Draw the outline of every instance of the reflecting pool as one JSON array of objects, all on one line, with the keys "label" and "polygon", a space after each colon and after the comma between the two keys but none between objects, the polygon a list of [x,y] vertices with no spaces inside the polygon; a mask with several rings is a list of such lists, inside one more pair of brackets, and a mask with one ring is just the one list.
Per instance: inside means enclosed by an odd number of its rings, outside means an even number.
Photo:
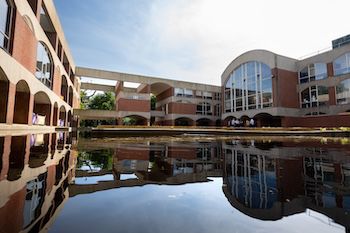
[{"label": "reflecting pool", "polygon": [[281,138],[251,137],[222,137],[191,135],[181,137],[137,138],[85,138],[65,132],[0,137],[0,233],[35,232],[147,232],[151,233],[164,232],[300,232],[350,232],[350,148],[349,139],[333,138]]}]

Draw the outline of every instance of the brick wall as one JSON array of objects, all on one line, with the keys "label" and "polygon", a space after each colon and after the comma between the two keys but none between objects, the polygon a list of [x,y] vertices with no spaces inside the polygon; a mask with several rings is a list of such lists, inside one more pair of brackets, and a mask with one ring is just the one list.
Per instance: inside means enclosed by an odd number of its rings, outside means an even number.
[{"label": "brick wall", "polygon": [[272,69],[273,79],[272,77],[273,95],[273,105],[276,107],[280,107],[299,108],[299,99],[297,90],[298,80],[298,76],[296,72],[293,72],[285,70],[274,68],[276,69]]},{"label": "brick wall", "polygon": [[21,64],[32,73],[34,74],[36,69],[37,45],[37,41],[33,33],[21,15],[17,11],[16,13],[15,27],[13,42],[13,49],[12,56]]},{"label": "brick wall", "polygon": [[173,102],[168,104],[168,110],[169,114],[192,114],[192,115],[196,114],[196,110],[197,106],[195,104],[183,103],[182,103]]},{"label": "brick wall", "polygon": [[286,117],[282,118],[282,126],[285,127],[342,127],[342,126],[346,127],[350,127],[350,115],[336,115],[332,116],[318,116],[296,117]]},{"label": "brick wall", "polygon": [[121,111],[128,111],[145,112],[149,112],[150,110],[150,101],[148,100],[139,100],[123,99],[119,99],[117,102],[118,109],[116,110]]}]

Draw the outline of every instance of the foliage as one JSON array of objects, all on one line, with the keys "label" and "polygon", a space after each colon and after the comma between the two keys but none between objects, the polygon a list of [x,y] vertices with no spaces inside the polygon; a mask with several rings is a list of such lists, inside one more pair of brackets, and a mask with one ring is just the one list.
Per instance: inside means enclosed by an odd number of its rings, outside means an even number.
[{"label": "foliage", "polygon": [[97,169],[95,168],[110,170],[112,169],[113,161],[113,151],[108,149],[103,149],[105,150],[99,150],[88,152],[79,152],[79,154],[77,162],[77,168],[84,167],[82,166],[87,166],[91,169]]},{"label": "foliage", "polygon": [[85,90],[81,90],[80,93],[80,101],[81,99],[80,105],[80,109],[86,109],[87,107],[88,102],[89,100],[89,96],[87,95],[87,91]]},{"label": "foliage", "polygon": [[156,96],[155,95],[151,95],[151,110],[156,110]]},{"label": "foliage", "polygon": [[136,123],[136,119],[133,117],[126,117],[124,118],[123,119],[123,125],[135,125]]},{"label": "foliage", "polygon": [[115,108],[115,97],[113,93],[111,92],[106,92],[104,93],[95,95],[92,97],[90,99],[88,103],[88,109],[108,110],[114,110]]}]

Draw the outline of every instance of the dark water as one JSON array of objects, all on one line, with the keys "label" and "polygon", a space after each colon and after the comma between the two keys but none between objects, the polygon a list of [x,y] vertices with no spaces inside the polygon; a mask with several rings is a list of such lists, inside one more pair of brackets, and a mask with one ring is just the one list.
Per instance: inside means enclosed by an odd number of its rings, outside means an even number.
[{"label": "dark water", "polygon": [[164,232],[299,232],[350,232],[350,150],[349,139],[334,139],[318,138],[314,139],[248,138],[185,137],[102,139],[75,138],[72,134],[64,133],[0,137],[0,233],[25,232],[50,232],[54,233],[69,232],[147,232],[151,233]]}]

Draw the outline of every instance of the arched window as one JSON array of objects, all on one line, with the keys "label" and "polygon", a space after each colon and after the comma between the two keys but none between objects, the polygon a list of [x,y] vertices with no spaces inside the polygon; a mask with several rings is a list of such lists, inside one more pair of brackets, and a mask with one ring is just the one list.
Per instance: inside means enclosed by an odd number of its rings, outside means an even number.
[{"label": "arched window", "polygon": [[334,76],[340,75],[348,73],[350,73],[350,53],[347,53],[334,60],[333,64]]},{"label": "arched window", "polygon": [[9,51],[10,40],[11,28],[11,24],[13,11],[12,6],[9,0],[0,0],[0,47],[6,50],[7,51]]},{"label": "arched window", "polygon": [[336,86],[336,92],[337,104],[349,104],[350,102],[350,79],[346,79]]},{"label": "arched window", "polygon": [[224,107],[225,112],[231,112],[242,111],[250,109],[256,109],[270,107],[272,106],[272,76],[270,67],[263,63],[255,61],[251,61],[243,64],[236,68],[233,73],[231,73],[228,80],[225,85],[224,102]]},{"label": "arched window", "polygon": [[40,42],[38,43],[37,54],[37,60],[36,71],[35,76],[43,83],[48,87],[51,89],[52,87],[53,68],[53,64],[51,56],[47,46]]},{"label": "arched window", "polygon": [[325,63],[314,63],[316,64],[311,64],[302,69],[299,73],[299,82],[302,83],[306,83],[311,81],[318,80],[322,79],[327,78],[327,67]]},{"label": "arched window", "polygon": [[329,97],[328,91],[328,87],[322,86],[312,86],[305,89],[300,93],[301,107],[303,108],[307,108],[323,106],[328,105]]}]

